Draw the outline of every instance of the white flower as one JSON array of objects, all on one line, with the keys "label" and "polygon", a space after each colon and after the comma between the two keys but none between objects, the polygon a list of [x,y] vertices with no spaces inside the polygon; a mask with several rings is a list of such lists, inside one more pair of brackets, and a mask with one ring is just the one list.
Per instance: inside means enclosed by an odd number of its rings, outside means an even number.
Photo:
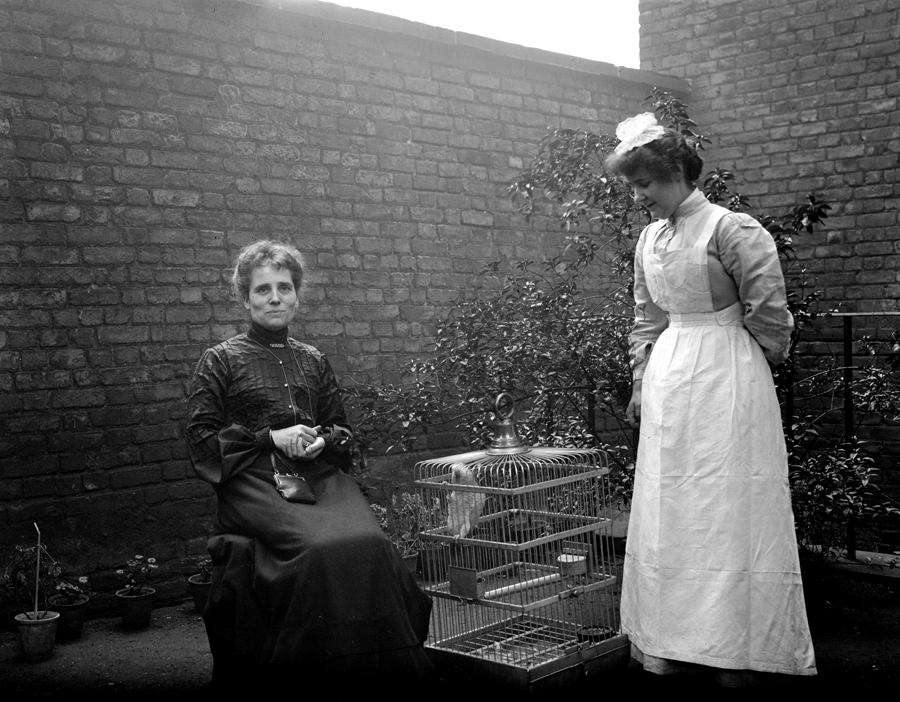
[{"label": "white flower", "polygon": [[619,123],[616,129],[616,135],[620,142],[615,149],[615,153],[622,153],[650,142],[658,138],[664,134],[664,128],[658,123],[654,114],[650,112],[645,112],[626,119]]}]

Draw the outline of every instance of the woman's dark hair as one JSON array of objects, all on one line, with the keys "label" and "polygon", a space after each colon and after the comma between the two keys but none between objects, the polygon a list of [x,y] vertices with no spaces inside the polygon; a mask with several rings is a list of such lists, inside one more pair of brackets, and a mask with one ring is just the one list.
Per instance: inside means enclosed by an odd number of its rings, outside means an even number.
[{"label": "woman's dark hair", "polygon": [[249,296],[249,289],[252,272],[259,267],[269,266],[290,271],[292,281],[296,290],[300,288],[303,275],[301,254],[296,248],[288,244],[269,240],[261,240],[245,246],[240,252],[237,257],[232,277],[232,286],[234,293],[239,300],[247,300]]},{"label": "woman's dark hair", "polygon": [[667,128],[663,135],[652,141],[623,153],[610,155],[605,162],[605,167],[609,175],[629,177],[639,170],[644,168],[655,181],[671,182],[675,173],[682,172],[687,182],[694,183],[702,173],[703,161],[692,146],[678,132]]}]

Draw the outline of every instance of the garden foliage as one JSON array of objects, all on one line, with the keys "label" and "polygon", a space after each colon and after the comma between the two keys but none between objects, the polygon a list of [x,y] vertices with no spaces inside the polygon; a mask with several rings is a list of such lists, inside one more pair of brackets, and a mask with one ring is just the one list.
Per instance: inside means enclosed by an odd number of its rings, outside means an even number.
[{"label": "garden foliage", "polygon": [[49,600],[59,582],[62,570],[60,564],[43,545],[36,546],[16,544],[6,560],[0,581],[0,598],[7,600],[17,606],[19,611],[42,611],[47,609]]},{"label": "garden foliage", "polygon": [[[499,393],[510,393],[516,400],[515,424],[522,440],[529,445],[591,447],[605,450],[612,470],[614,498],[628,505],[637,434],[623,419],[632,381],[627,356],[627,339],[632,323],[633,246],[649,217],[633,203],[629,188],[603,171],[604,158],[618,144],[615,137],[578,129],[557,128],[548,132],[530,165],[507,189],[519,212],[529,219],[547,208],[560,223],[559,246],[542,260],[489,261],[481,272],[481,287],[466,294],[435,327],[432,353],[406,363],[402,383],[347,387],[356,416],[354,423],[362,454],[423,448],[428,432],[456,430],[467,447],[480,450],[489,446],[495,419],[492,412]],[[711,201],[756,217],[774,237],[788,284],[788,303],[796,323],[789,361],[772,370],[783,409],[798,537],[800,545],[830,548],[843,542],[847,523],[869,523],[897,512],[896,504],[877,487],[878,470],[856,435],[833,431],[847,374],[833,355],[820,358],[810,370],[796,351],[819,317],[820,294],[793,250],[793,240],[823,226],[831,206],[812,195],[782,215],[751,212],[749,199],[731,190],[735,173],[715,167],[703,180],[700,187]],[[874,340],[862,339],[871,362],[852,369],[853,403],[863,411],[880,413],[882,421],[897,421],[900,404],[897,377],[900,349],[895,332],[893,348],[886,353]],[[653,89],[647,100],[660,122],[679,131],[700,151],[710,140],[698,131],[684,104],[666,92]]]}]

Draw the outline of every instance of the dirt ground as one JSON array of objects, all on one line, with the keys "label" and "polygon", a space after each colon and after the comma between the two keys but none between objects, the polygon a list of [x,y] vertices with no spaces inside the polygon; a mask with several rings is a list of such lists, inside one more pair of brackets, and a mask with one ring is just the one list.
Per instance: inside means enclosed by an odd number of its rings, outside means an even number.
[{"label": "dirt ground", "polygon": [[[91,691],[92,697],[136,700],[143,697],[188,698],[199,701],[212,696],[208,688],[212,663],[203,623],[190,601],[181,605],[155,609],[149,629],[133,632],[122,629],[117,619],[90,619],[80,640],[58,643],[51,659],[33,664],[21,660],[16,632],[0,631],[0,689],[3,700],[58,699],[70,693]],[[791,679],[792,694],[872,693],[900,689],[900,578],[871,578],[830,570],[806,579],[806,596],[819,673],[815,678]],[[669,692],[678,690],[702,696],[704,691],[721,696],[722,690],[712,690],[706,681],[660,680],[626,664],[571,684],[566,692],[592,695],[619,692]],[[509,698],[521,698],[520,690],[491,689],[480,682],[441,676],[430,693],[423,691],[426,699],[499,699],[507,691]]]}]

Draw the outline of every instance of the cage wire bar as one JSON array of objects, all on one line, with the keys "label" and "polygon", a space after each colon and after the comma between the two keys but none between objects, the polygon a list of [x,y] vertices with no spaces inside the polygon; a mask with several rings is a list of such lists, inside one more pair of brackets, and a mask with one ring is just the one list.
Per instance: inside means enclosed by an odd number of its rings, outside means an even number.
[{"label": "cage wire bar", "polygon": [[619,588],[611,525],[609,471],[605,453],[599,450],[525,446],[514,431],[512,397],[502,392],[496,400],[498,422],[490,448],[416,463],[413,482],[428,510],[429,522],[420,534],[423,545],[421,560],[423,584],[433,603],[430,631],[426,647],[439,666],[532,689],[628,663],[628,640],[619,631]]}]

